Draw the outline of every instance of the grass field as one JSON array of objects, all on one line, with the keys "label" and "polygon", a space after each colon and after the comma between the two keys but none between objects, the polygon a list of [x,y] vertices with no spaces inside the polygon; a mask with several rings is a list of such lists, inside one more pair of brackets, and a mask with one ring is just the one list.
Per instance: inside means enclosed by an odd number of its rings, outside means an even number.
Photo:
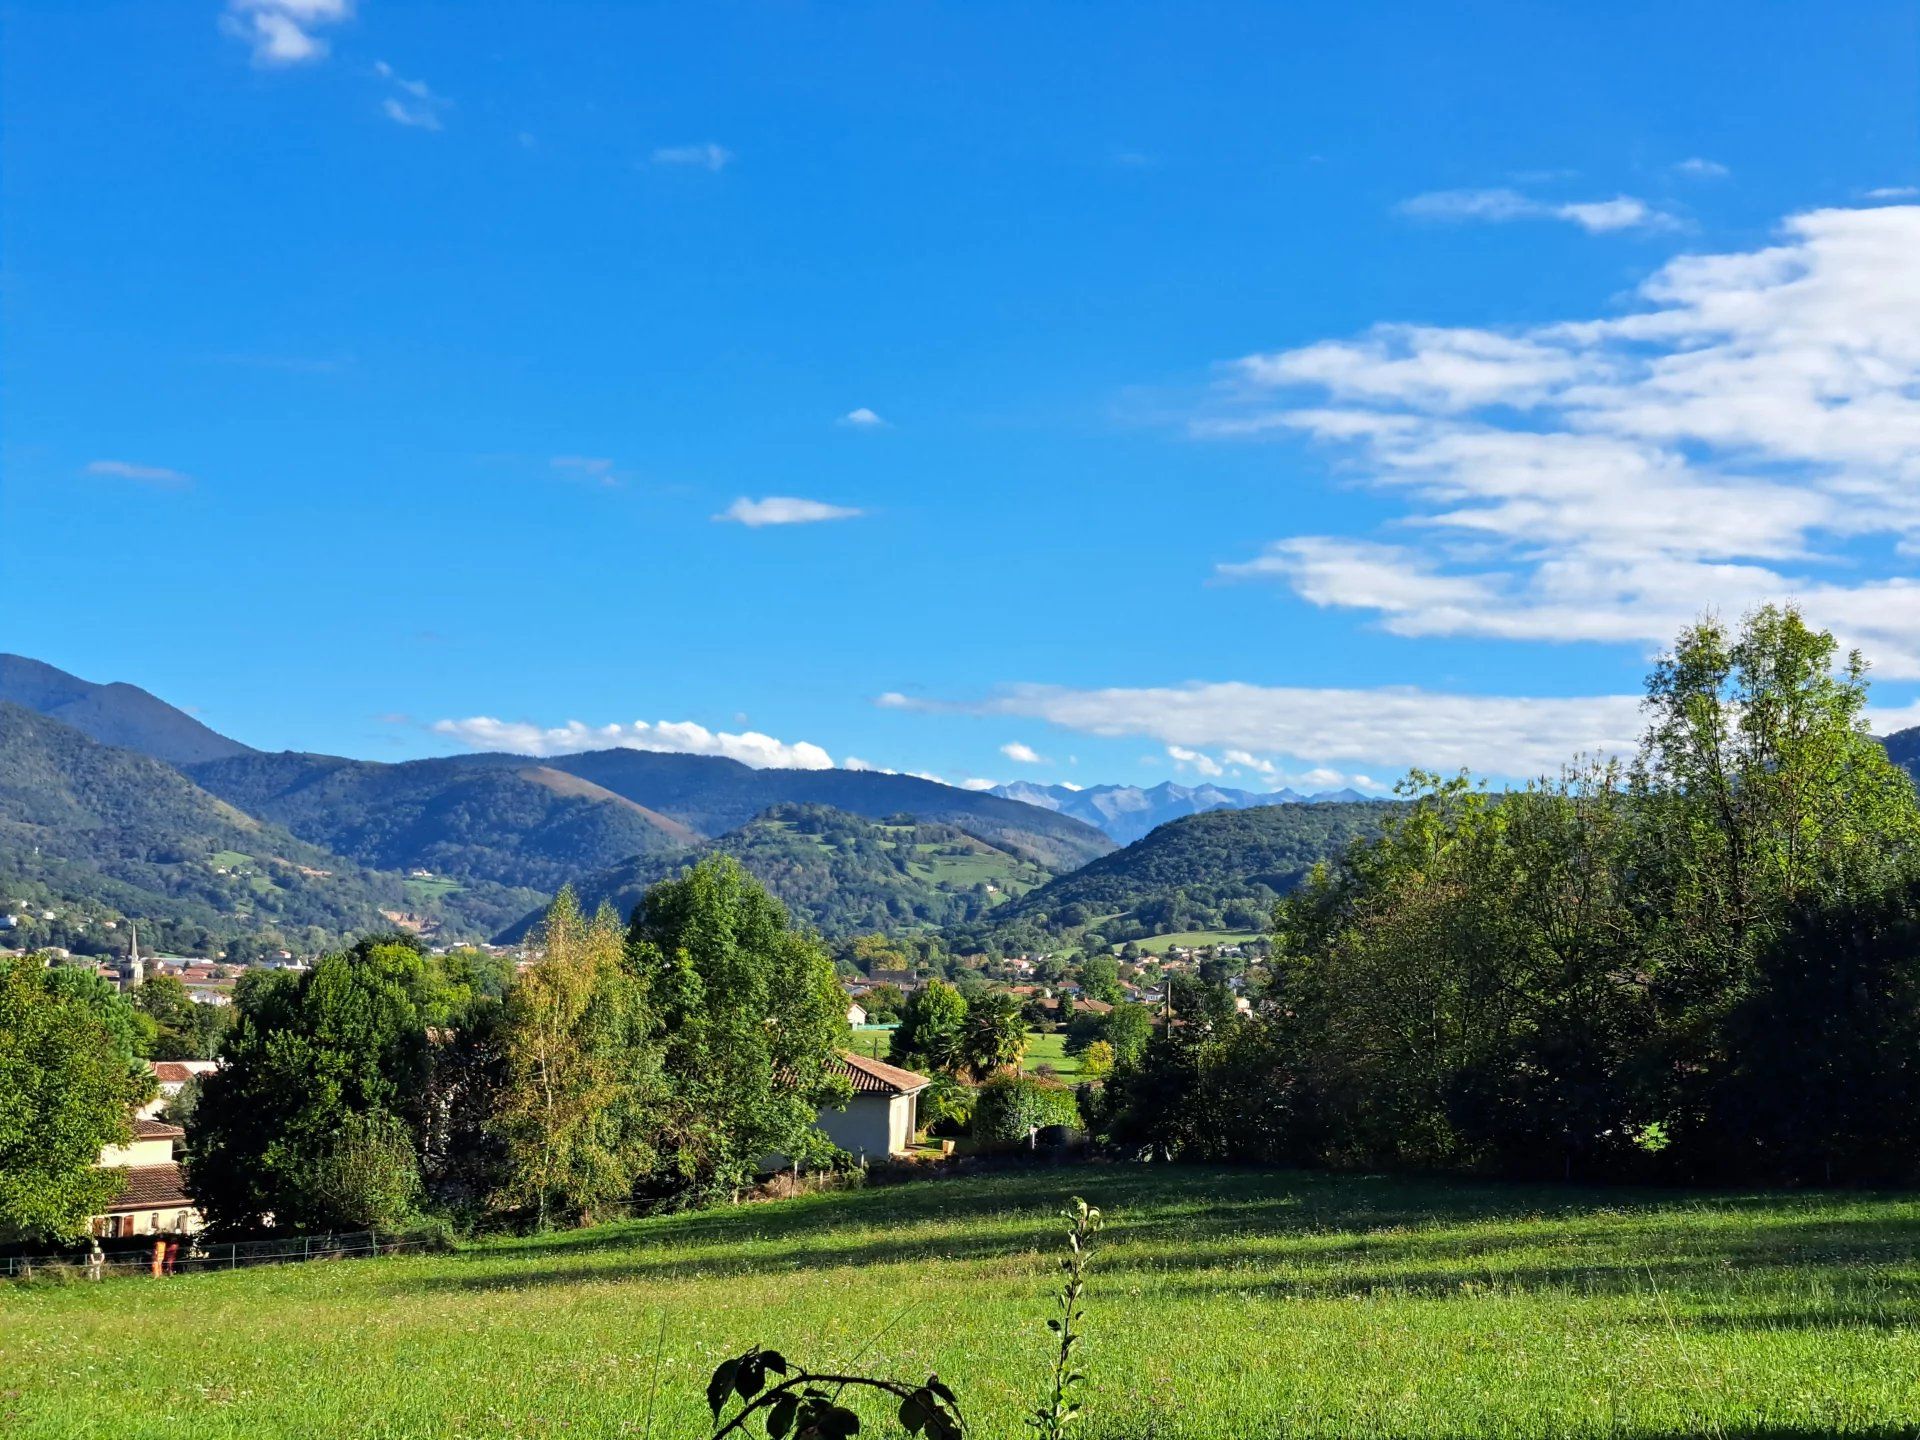
[{"label": "grass field", "polygon": [[460,883],[449,878],[436,876],[431,878],[408,877],[402,882],[409,904],[423,908],[436,901],[458,892],[463,888]]},{"label": "grass field", "polygon": [[[455,1254],[0,1291],[0,1434],[31,1437],[228,1440],[256,1437],[696,1437],[707,1433],[702,1384],[716,1360],[763,1340],[818,1368],[855,1362],[917,1378],[934,1368],[956,1387],[980,1437],[1014,1437],[1040,1383],[1061,1202],[1077,1191],[1105,1207],[1109,1224],[1090,1290],[1088,1440],[1258,1437],[1751,1437],[1913,1435],[1920,1412],[1920,1201],[1880,1196],[1697,1196],[1104,1165],[867,1190],[487,1245]],[[873,1410],[865,1434],[899,1433]]]},{"label": "grass field", "polygon": [[1163,954],[1173,946],[1195,948],[1220,944],[1236,944],[1261,937],[1261,931],[1187,931],[1150,937],[1134,942],[1143,953]]},{"label": "grass field", "polygon": [[1078,1076],[1084,1068],[1080,1057],[1067,1055],[1064,1050],[1065,1033],[1047,1033],[1028,1031],[1027,1036],[1027,1048],[1022,1059],[1022,1068],[1030,1072],[1043,1063],[1049,1065],[1062,1078],[1070,1079]]}]

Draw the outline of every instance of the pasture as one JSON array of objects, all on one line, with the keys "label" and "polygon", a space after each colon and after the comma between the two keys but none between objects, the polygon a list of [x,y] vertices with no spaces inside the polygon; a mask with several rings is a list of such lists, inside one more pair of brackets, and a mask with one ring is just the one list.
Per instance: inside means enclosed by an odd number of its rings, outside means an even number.
[{"label": "pasture", "polygon": [[[1920,1201],[1900,1195],[1650,1193],[1231,1170],[1096,1165],[884,1187],[481,1244],[448,1254],[151,1279],[0,1287],[0,1429],[12,1437],[245,1440],[261,1437],[697,1437],[709,1433],[702,1386],[717,1360],[763,1341],[816,1368],[856,1364],[916,1379],[935,1369],[956,1388],[979,1437],[1014,1437],[1041,1383],[1062,1202],[1079,1192],[1105,1208],[1108,1228],[1094,1265],[1087,1339],[1088,1440],[1256,1437],[1768,1437],[1913,1435],[1920,1404]],[[865,1434],[898,1434],[890,1418],[870,1409]]]}]

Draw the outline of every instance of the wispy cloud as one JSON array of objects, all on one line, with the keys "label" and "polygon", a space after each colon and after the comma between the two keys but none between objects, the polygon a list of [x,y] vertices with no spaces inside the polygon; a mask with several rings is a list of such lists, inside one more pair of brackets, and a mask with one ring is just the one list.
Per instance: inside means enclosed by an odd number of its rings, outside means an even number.
[{"label": "wispy cloud", "polygon": [[385,61],[377,61],[373,67],[375,74],[388,84],[393,92],[382,101],[382,111],[389,119],[405,127],[436,131],[442,130],[444,113],[454,104],[451,100],[434,92],[424,81],[402,77]]},{"label": "wispy cloud", "polygon": [[1431,191],[1401,202],[1397,209],[1409,217],[1440,222],[1472,222],[1499,223],[1523,220],[1556,220],[1572,223],[1591,233],[1637,230],[1674,230],[1682,227],[1679,219],[1636,197],[1621,195],[1606,199],[1570,202],[1544,201],[1507,188]]},{"label": "wispy cloud", "polygon": [[651,160],[655,165],[695,167],[718,173],[735,159],[734,153],[716,142],[698,143],[658,147],[652,151]]},{"label": "wispy cloud", "polygon": [[1920,186],[1903,185],[1895,186],[1877,187],[1866,192],[1865,198],[1878,201],[1893,201],[1920,198]]},{"label": "wispy cloud", "polygon": [[618,487],[622,483],[612,459],[607,457],[575,455],[553,456],[549,462],[549,468],[564,478],[581,480],[608,488]]},{"label": "wispy cloud", "polygon": [[864,514],[862,510],[809,499],[776,496],[756,500],[743,497],[734,501],[727,509],[712,518],[717,521],[741,524],[752,528],[813,523],[857,518]]},{"label": "wispy cloud", "polygon": [[843,415],[838,423],[846,427],[866,429],[884,428],[888,423],[872,409],[865,407],[859,407]]},{"label": "wispy cloud", "polygon": [[121,479],[158,488],[179,489],[193,484],[193,476],[175,469],[115,460],[95,460],[85,465],[85,473],[92,476]]},{"label": "wispy cloud", "polygon": [[1672,168],[1677,174],[1696,179],[1723,179],[1732,175],[1729,167],[1721,163],[1701,157],[1690,157],[1677,162]]},{"label": "wispy cloud", "polygon": [[1015,741],[1006,743],[999,747],[999,752],[1008,759],[1020,764],[1035,765],[1047,763],[1045,758],[1030,746],[1022,742]]},{"label": "wispy cloud", "polygon": [[1215,408],[1192,423],[1200,436],[1309,435],[1342,449],[1374,486],[1407,505],[1391,536],[1292,535],[1220,568],[1227,577],[1276,579],[1315,605],[1371,612],[1391,633],[1661,644],[1708,606],[1731,614],[1767,600],[1792,598],[1893,678],[1920,678],[1920,585],[1907,562],[1920,551],[1920,206],[1823,210],[1789,219],[1780,244],[1748,252],[1678,256],[1646,280],[1630,313],[1501,331],[1382,324],[1356,338],[1245,358],[1230,365]]},{"label": "wispy cloud", "polygon": [[643,722],[591,726],[571,720],[560,726],[544,727],[528,722],[509,722],[485,715],[461,719],[443,719],[432,724],[432,731],[479,751],[498,751],[542,757],[617,748],[666,753],[718,756],[759,768],[832,769],[834,760],[822,747],[808,742],[784,742],[754,730],[737,733],[712,731],[694,722]]},{"label": "wispy cloud", "polygon": [[225,32],[245,41],[251,48],[253,63],[268,69],[318,62],[330,54],[330,43],[319,31],[352,18],[354,0],[229,0],[220,24]]},{"label": "wispy cloud", "polygon": [[913,712],[1025,718],[1070,731],[1106,737],[1145,737],[1161,743],[1174,766],[1215,778],[1231,763],[1269,775],[1259,762],[1281,755],[1316,766],[1342,763],[1395,774],[1415,765],[1446,770],[1464,766],[1489,775],[1520,778],[1552,772],[1574,753],[1626,755],[1634,748],[1640,728],[1640,697],[1631,695],[1554,698],[1463,695],[1410,687],[1336,689],[1264,686],[1234,682],[1192,682],[1176,686],[1092,689],[1022,684],[976,701],[933,701],[891,693],[877,698],[884,708]]}]

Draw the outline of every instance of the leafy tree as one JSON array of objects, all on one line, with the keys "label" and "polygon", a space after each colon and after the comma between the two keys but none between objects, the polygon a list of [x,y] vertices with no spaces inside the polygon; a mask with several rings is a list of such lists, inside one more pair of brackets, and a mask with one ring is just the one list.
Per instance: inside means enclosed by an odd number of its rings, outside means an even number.
[{"label": "leafy tree", "polygon": [[731,856],[709,856],[674,880],[654,886],[634,915],[628,938],[629,958],[646,988],[653,1028],[663,1054],[657,1187],[675,1194],[696,1195],[732,1190],[745,1182],[768,1156],[806,1158],[825,1151],[816,1113],[824,1105],[844,1103],[849,1091],[829,1068],[847,1037],[846,1002],[827,954],[817,940],[790,927],[786,912]]},{"label": "leafy tree", "polygon": [[1017,1066],[1026,1046],[1026,1027],[1019,999],[1005,991],[987,993],[968,1007],[962,1048],[964,1065],[976,1079],[982,1079],[999,1071]]},{"label": "leafy tree", "polygon": [[0,1236],[58,1240],[82,1233],[89,1217],[103,1209],[124,1184],[124,1175],[95,1168],[102,1147],[130,1140],[132,1110],[154,1094],[153,1077],[133,1059],[131,1018],[112,1014],[126,1003],[109,989],[104,996],[59,979],[35,956],[0,958]]},{"label": "leafy tree", "polygon": [[1111,1043],[1105,1040],[1095,1040],[1088,1045],[1082,1055],[1082,1072],[1088,1079],[1095,1080],[1103,1079],[1112,1073],[1115,1063],[1115,1051]]},{"label": "leafy tree", "polygon": [[563,888],[548,911],[539,939],[542,954],[508,993],[503,1030],[503,1073],[495,1104],[494,1126],[505,1147],[500,1203],[532,1212],[541,1228],[557,1217],[590,1219],[608,1206],[625,1200],[658,1162],[651,1110],[664,1099],[659,1046],[640,982],[628,964],[619,918],[605,905],[591,920],[582,914],[570,888]]},{"label": "leafy tree", "polygon": [[155,1028],[144,1050],[151,1059],[188,1060],[211,1059],[217,1052],[225,1024],[225,1007],[194,1004],[184,983],[174,976],[152,975],[132,992],[132,1006],[152,1021]]},{"label": "leafy tree", "polygon": [[340,1210],[317,1160],[334,1152],[351,1117],[390,1116],[420,1144],[432,1061],[427,1020],[441,1003],[435,977],[414,942],[373,936],[347,952],[323,957],[309,973],[265,972],[236,989],[237,1018],[223,1048],[225,1066],[205,1079],[187,1142],[190,1188],[211,1226],[242,1231],[267,1222],[304,1229],[356,1223],[357,1215]]},{"label": "leafy tree", "polygon": [[1124,993],[1120,986],[1117,961],[1110,953],[1100,952],[1087,955],[1080,965],[1080,984],[1089,997],[1110,1004],[1119,1004],[1124,998]]},{"label": "leafy tree", "polygon": [[1056,1125],[1078,1127],[1082,1120],[1073,1090],[1038,1077],[1008,1073],[997,1075],[978,1089],[971,1130],[976,1139],[999,1144],[1027,1144],[1033,1130]]},{"label": "leafy tree", "polygon": [[308,1158],[297,1184],[316,1220],[332,1228],[398,1227],[417,1218],[422,1192],[421,1174],[411,1133],[396,1116],[379,1110],[345,1115],[323,1150]]},{"label": "leafy tree", "polygon": [[965,1063],[965,1032],[969,1006],[957,988],[943,981],[933,980],[909,996],[890,1041],[889,1059],[892,1063],[910,1068],[924,1068],[952,1073]]},{"label": "leafy tree", "polygon": [[1116,1065],[1131,1063],[1139,1057],[1152,1033],[1153,1025],[1152,1013],[1147,1006],[1134,1002],[1121,1002],[1101,1020],[1099,1037],[1112,1047]]}]

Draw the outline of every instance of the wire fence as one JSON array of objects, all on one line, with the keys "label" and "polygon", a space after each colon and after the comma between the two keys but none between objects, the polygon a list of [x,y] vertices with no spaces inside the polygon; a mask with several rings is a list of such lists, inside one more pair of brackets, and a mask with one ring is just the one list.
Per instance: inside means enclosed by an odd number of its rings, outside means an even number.
[{"label": "wire fence", "polygon": [[99,1279],[134,1276],[163,1277],[212,1270],[414,1253],[443,1248],[442,1240],[429,1236],[387,1235],[365,1231],[359,1232],[224,1243],[205,1243],[193,1239],[153,1240],[132,1247],[121,1241],[95,1252],[79,1247],[60,1254],[0,1257],[0,1279]]}]

